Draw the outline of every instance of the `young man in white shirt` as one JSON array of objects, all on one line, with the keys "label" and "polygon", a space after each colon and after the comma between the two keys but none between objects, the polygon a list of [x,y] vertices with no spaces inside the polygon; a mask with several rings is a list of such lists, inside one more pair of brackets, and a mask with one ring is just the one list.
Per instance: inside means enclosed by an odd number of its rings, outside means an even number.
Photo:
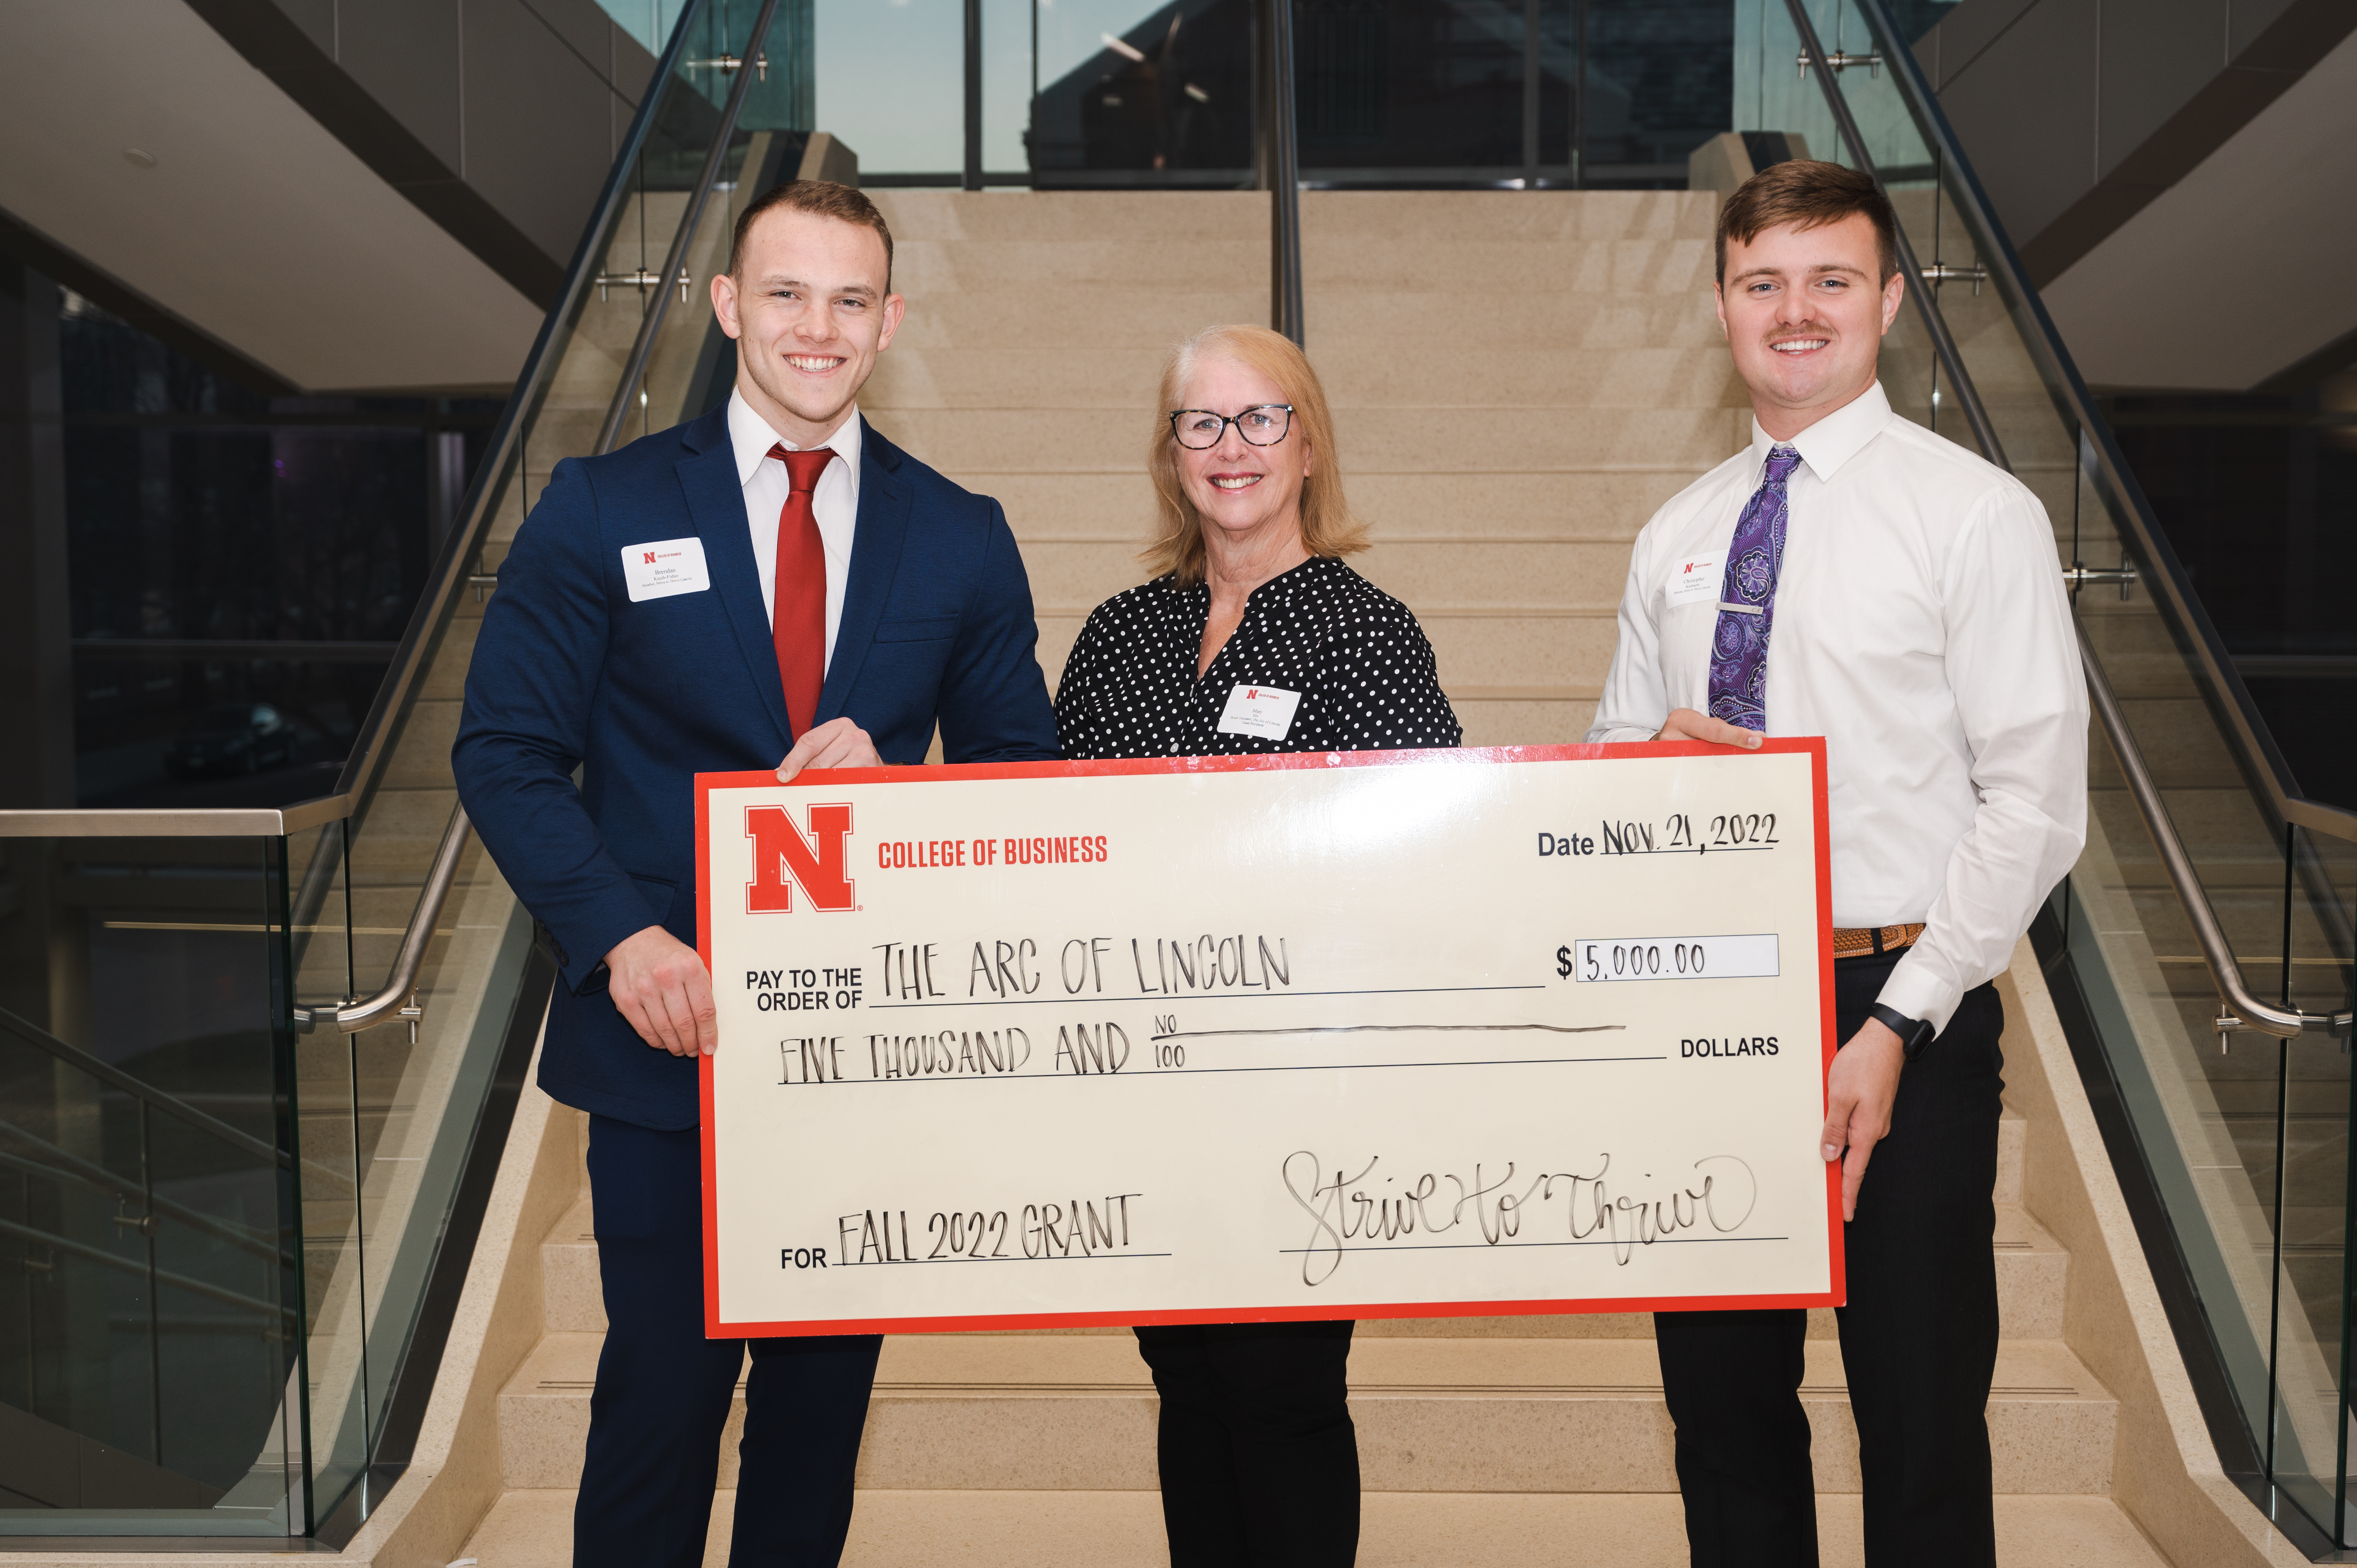
[{"label": "young man in white shirt", "polygon": [[[1903,301],[1889,201],[1867,177],[1827,162],[1772,165],[1728,198],[1718,229],[1718,313],[1755,412],[1751,446],[1663,506],[1638,539],[1620,610],[1620,639],[1589,742],[1687,738],[1749,747],[1767,733],[1827,740],[1838,1050],[1823,1129],[1792,1128],[1842,1165],[1847,1290],[1839,1326],[1864,1480],[1866,1557],[1869,1566],[1995,1563],[1986,1408],[1999,1332],[1992,1250],[2003,1013],[1991,980],[2083,843],[2088,704],[2053,538],[2041,503],[2013,476],[1894,413],[1876,378],[1879,345]],[[1799,1400],[1806,1314],[1794,1311],[1661,1313],[1657,1337],[1694,1563],[1756,1568],[1818,1562],[1809,1427]],[[1718,593],[1670,593],[1674,571],[1703,562]]]}]

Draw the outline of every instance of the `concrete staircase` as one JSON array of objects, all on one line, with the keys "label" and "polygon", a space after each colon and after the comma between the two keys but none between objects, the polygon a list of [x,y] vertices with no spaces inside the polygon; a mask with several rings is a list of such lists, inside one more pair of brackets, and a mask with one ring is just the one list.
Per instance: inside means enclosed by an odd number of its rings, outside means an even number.
[{"label": "concrete staircase", "polygon": [[[1585,732],[1609,658],[1629,543],[1655,507],[1746,439],[1749,420],[1709,307],[1711,197],[1668,193],[1305,195],[1309,348],[1338,410],[1340,456],[1353,502],[1373,525],[1376,547],[1353,564],[1419,614],[1470,745],[1563,742]],[[1200,326],[1266,319],[1266,199],[1247,193],[1049,194],[880,193],[899,243],[898,279],[910,315],[862,402],[877,426],[957,480],[1004,500],[1031,575],[1050,684],[1087,610],[1130,583],[1153,503],[1142,472],[1161,356]],[[1367,1501],[1361,1563],[1372,1564],[1684,1563],[1671,1436],[1647,1316],[1369,1321],[1351,1359]],[[1124,1330],[915,1337],[888,1339],[867,1433],[849,1562],[860,1568],[954,1563],[1122,1567],[1162,1562],[1150,1380]],[[2026,1122],[2004,1123],[1996,1249],[2005,1336],[1990,1405],[2002,1562],[2149,1567],[2166,1562],[2111,1498],[2118,1404],[2063,1341],[2072,1260],[2023,1203]],[[504,1494],[466,1550],[487,1568],[564,1563],[602,1319],[587,1187],[542,1246],[544,1334],[498,1401]],[[1828,1563],[1860,1562],[1856,1445],[1830,1313],[1813,1317],[1807,1383]],[[735,1475],[734,1428],[724,1454],[712,1562],[723,1562]]]},{"label": "concrete staircase", "polygon": [[[1352,1400],[1368,1498],[1363,1563],[1479,1563],[1499,1568],[1577,1561],[1671,1565],[1684,1560],[1668,1422],[1647,1316],[1609,1316],[1372,1321],[1361,1324],[1351,1359]],[[1154,1463],[1155,1392],[1127,1333],[1096,1332],[903,1336],[887,1339],[861,1466],[862,1498],[847,1562],[856,1568],[903,1568],[950,1561],[1124,1568],[1162,1562]],[[1996,1253],[2004,1334],[1990,1410],[2005,1562],[2153,1566],[2164,1563],[2110,1500],[2116,1403],[2061,1340],[2070,1257],[2019,1202],[2027,1124],[2010,1116],[2002,1130]],[[585,1175],[580,1199],[541,1243],[544,1333],[498,1401],[503,1495],[466,1550],[487,1568],[542,1568],[565,1562],[603,1318]],[[1858,1561],[1856,1448],[1830,1313],[1813,1316],[1804,1403],[1811,1416],[1829,1563]],[[741,1399],[724,1447],[711,1563],[724,1562]]]}]

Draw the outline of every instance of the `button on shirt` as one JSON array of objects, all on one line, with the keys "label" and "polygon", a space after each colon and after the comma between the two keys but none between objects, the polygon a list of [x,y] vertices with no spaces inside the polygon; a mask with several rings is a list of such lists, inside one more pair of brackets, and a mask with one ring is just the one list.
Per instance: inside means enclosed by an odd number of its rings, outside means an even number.
[{"label": "button on shirt", "polygon": [[[785,464],[768,456],[773,444],[802,449],[780,435],[748,405],[739,392],[732,392],[727,407],[727,425],[745,499],[765,614],[774,617],[774,590],[779,521],[791,489]],[[830,437],[813,445],[831,447],[836,455],[822,472],[813,494],[813,507],[826,561],[824,644],[829,667],[841,618],[856,523],[862,438],[860,418],[856,404]]]},{"label": "button on shirt", "polygon": [[[1131,588],[1096,607],[1076,640],[1057,691],[1055,709],[1063,755],[1069,759],[1458,746],[1462,730],[1437,682],[1433,650],[1410,610],[1335,558],[1307,561],[1253,589],[1241,621],[1200,679],[1196,671],[1211,593],[1203,582],[1181,587],[1168,576]],[[1268,687],[1300,696],[1283,737],[1220,730],[1218,726],[1238,685]]]},{"label": "button on shirt", "polygon": [[[1894,413],[1878,384],[1789,441],[1803,461],[1789,481],[1790,519],[1767,660],[1764,704],[1769,736],[1826,737],[1834,925],[1848,929],[1926,921],[1927,930],[1896,966],[1879,998],[1900,1014],[1944,1026],[1964,993],[2001,973],[2041,901],[2076,860],[2085,838],[2088,702],[2054,538],[2041,503],[2013,476]],[[1771,442],[1755,423],[1751,446],[1663,506],[1638,538],[1619,613],[1619,643],[1588,742],[1649,740],[1674,707],[1707,711],[1717,591],[1668,596],[1684,566],[1704,563],[1715,585],[1741,508],[1760,483]]]}]

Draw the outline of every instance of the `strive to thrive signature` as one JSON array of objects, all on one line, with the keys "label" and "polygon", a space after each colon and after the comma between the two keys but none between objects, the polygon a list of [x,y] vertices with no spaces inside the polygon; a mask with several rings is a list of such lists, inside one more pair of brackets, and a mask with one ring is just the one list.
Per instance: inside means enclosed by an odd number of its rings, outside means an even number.
[{"label": "strive to thrive signature", "polygon": [[1693,1175],[1649,1194],[1608,1179],[1613,1156],[1600,1153],[1592,1170],[1519,1176],[1513,1161],[1493,1176],[1478,1162],[1469,1175],[1426,1171],[1409,1176],[1382,1175],[1382,1156],[1370,1156],[1355,1173],[1329,1167],[1312,1151],[1297,1151],[1283,1161],[1280,1174],[1290,1197],[1311,1220],[1301,1268],[1305,1284],[1316,1286],[1332,1276],[1347,1251],[1434,1243],[1409,1240],[1463,1230],[1465,1246],[1579,1242],[1611,1245],[1617,1265],[1626,1266],[1637,1249],[1706,1226],[1717,1234],[1734,1232],[1745,1223],[1757,1202],[1757,1183],[1747,1163],[1732,1155],[1707,1155],[1693,1162]]}]

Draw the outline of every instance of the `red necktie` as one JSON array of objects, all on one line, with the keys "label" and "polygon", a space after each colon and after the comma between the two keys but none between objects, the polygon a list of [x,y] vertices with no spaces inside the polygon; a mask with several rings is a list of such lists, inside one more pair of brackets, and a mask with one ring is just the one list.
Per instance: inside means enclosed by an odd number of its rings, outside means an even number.
[{"label": "red necktie", "polygon": [[819,703],[825,666],[826,561],[823,541],[815,521],[813,497],[819,477],[834,455],[830,447],[791,452],[779,443],[767,455],[786,464],[791,490],[780,514],[773,583],[772,619],[773,639],[791,733],[796,738],[812,727]]}]

